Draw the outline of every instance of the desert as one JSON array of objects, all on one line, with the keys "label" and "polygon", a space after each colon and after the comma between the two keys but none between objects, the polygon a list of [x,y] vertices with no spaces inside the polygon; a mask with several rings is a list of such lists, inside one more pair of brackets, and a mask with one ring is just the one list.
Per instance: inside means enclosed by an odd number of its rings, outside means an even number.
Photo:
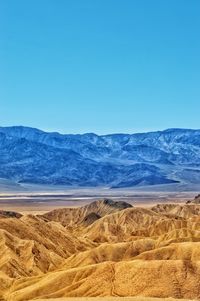
[{"label": "desert", "polygon": [[148,301],[155,300],[198,299],[200,295],[200,211],[199,196],[186,201],[160,203],[142,207],[123,201],[106,198],[92,201],[82,206],[58,208],[50,211],[40,211],[35,213],[8,211],[0,210],[0,300],[11,301],[40,300],[72,300],[87,300],[95,297],[96,301],[102,298],[110,300],[143,300]]},{"label": "desert", "polygon": [[183,301],[200,300],[200,85],[200,0],[124,0],[0,0],[0,190],[0,301]]}]

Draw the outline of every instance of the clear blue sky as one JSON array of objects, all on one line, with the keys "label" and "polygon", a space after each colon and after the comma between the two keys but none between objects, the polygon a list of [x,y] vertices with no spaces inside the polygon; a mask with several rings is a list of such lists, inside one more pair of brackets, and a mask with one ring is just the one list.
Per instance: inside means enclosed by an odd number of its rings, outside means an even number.
[{"label": "clear blue sky", "polygon": [[0,125],[23,125],[37,127],[48,131],[56,130],[67,133],[75,133],[92,132],[101,133],[124,132],[137,132],[162,129],[171,127],[200,128],[200,0],[194,0],[16,0],[0,0]]}]

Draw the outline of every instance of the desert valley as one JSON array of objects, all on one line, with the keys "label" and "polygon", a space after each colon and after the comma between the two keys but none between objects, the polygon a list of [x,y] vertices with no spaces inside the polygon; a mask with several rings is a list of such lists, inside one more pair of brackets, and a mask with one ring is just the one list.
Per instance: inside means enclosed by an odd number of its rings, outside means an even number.
[{"label": "desert valley", "polygon": [[200,77],[200,0],[128,0],[124,1],[108,0],[0,0],[0,110],[1,114],[0,131],[0,301],[194,301],[200,300],[200,91],[199,87]]},{"label": "desert valley", "polygon": [[60,208],[43,212],[20,212],[1,210],[0,215],[0,300],[11,301],[40,300],[66,300],[71,297],[84,300],[90,297],[98,297],[97,300],[102,297],[112,298],[127,297],[127,300],[160,300],[187,299],[191,300],[200,298],[200,198],[198,197],[187,201],[164,202],[147,206],[131,205],[127,201],[113,200],[108,198],[92,201],[82,206]]},{"label": "desert valley", "polygon": [[36,129],[24,127],[0,128],[0,134],[0,244],[0,301],[51,300],[66,300],[73,297],[84,301],[88,298],[106,298],[142,301],[188,299],[200,299],[200,198],[195,196],[199,194],[200,152],[200,131],[177,129],[141,134],[119,134],[99,136],[94,134],[74,135],[62,135],[58,133],[47,133]]}]

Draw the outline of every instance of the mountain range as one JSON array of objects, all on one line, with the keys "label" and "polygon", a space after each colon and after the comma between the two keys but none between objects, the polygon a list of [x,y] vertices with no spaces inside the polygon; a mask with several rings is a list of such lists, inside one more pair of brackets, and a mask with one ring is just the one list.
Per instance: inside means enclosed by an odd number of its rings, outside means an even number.
[{"label": "mountain range", "polygon": [[15,126],[11,127],[0,127],[0,178],[12,180],[17,183],[47,184],[72,186],[103,186],[116,188],[148,185],[169,184],[169,183],[200,184],[200,130],[182,129],[169,129],[162,131],[133,134],[120,134],[98,135],[91,133],[74,135],[70,134],[48,133],[37,129],[20,126]]}]

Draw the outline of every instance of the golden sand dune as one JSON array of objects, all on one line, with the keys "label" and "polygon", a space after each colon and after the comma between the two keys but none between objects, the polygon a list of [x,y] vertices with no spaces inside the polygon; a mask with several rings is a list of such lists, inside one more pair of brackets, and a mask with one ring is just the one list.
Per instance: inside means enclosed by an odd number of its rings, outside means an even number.
[{"label": "golden sand dune", "polygon": [[102,200],[80,208],[73,208],[59,209],[40,216],[29,215],[25,216],[19,216],[15,214],[3,213],[0,219],[0,300],[17,301],[34,300],[54,298],[73,297],[130,297],[175,298],[196,299],[200,298],[200,205],[196,204],[179,205],[173,204],[155,206],[151,209],[132,207],[125,203],[116,203],[110,200]]}]

